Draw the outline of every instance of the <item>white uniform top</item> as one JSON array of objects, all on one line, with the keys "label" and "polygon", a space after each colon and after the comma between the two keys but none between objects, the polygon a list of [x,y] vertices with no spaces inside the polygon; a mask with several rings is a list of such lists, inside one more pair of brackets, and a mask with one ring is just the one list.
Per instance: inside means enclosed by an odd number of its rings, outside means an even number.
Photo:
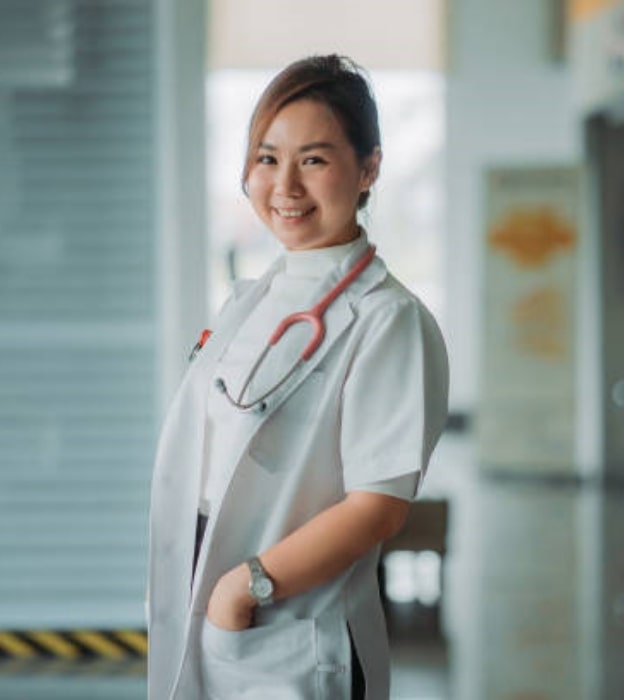
[{"label": "white uniform top", "polygon": [[[257,356],[261,353],[269,335],[283,318],[296,311],[306,310],[320,279],[341,263],[357,243],[357,240],[346,244],[318,249],[299,251],[285,251],[285,269],[274,276],[265,295],[243,324],[221,359],[219,372],[226,378],[237,374],[238,370],[245,366],[251,368]],[[213,421],[215,429],[208,459],[204,461],[199,511],[207,516],[210,510],[211,478],[211,464],[214,479],[218,465],[227,460],[227,451],[232,445],[227,439],[229,423],[240,415],[235,412],[231,415],[220,413],[209,403],[209,414]],[[409,501],[413,499],[417,487],[418,472],[411,472],[394,478],[358,485],[358,490],[370,491],[398,497]],[[278,382],[281,376],[288,370],[288,366],[279,367],[270,361],[276,356],[269,354],[260,372],[251,384],[248,396],[258,396]],[[310,331],[303,323],[296,341],[292,343],[293,351],[304,347],[306,334]],[[240,387],[227,385],[231,395],[236,394]],[[285,337],[280,343],[287,342]],[[289,333],[295,333],[295,327]]]},{"label": "white uniform top", "polygon": [[[325,315],[326,334],[316,353],[268,399],[265,412],[236,410],[218,390],[214,380],[222,377],[235,396],[264,341],[253,328],[253,315],[261,313],[267,336],[288,309],[266,304],[266,323],[261,305],[275,284],[276,299],[291,300],[295,295],[305,309],[325,295],[363,255],[368,244],[364,234],[333,268],[310,286],[298,275],[283,275],[287,262],[281,257],[258,282],[238,286],[219,318],[209,342],[192,363],[169,410],[159,444],[153,478],[150,521],[148,688],[150,700],[234,700],[238,698],[288,700],[348,700],[351,686],[350,632],[366,680],[366,700],[385,700],[389,694],[389,652],[377,582],[378,546],[327,583],[257,610],[254,627],[236,633],[218,629],[206,621],[206,604],[217,580],[228,570],[274,545],[322,511],[343,500],[346,492],[420,473],[421,478],[446,421],[448,369],[444,343],[434,319],[421,302],[388,273],[379,257],[331,304]],[[253,395],[274,383],[310,335],[308,327],[292,328],[271,352],[251,391]],[[191,590],[196,515],[203,477],[210,496],[210,514]],[[287,293],[278,292],[281,284],[287,284]]]}]

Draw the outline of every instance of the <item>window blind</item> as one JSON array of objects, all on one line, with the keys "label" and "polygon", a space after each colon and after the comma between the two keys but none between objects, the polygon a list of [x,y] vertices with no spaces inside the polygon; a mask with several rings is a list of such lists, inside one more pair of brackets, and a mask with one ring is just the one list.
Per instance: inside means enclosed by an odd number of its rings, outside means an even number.
[{"label": "window blind", "polygon": [[[145,565],[147,491],[155,436],[157,392],[154,343],[157,314],[155,289],[156,265],[153,96],[153,4],[147,0],[26,1],[0,3],[0,35],[22,37],[0,54],[4,67],[0,72],[0,423],[0,627],[138,624],[142,620]],[[39,42],[39,51],[18,51],[31,37]]]}]

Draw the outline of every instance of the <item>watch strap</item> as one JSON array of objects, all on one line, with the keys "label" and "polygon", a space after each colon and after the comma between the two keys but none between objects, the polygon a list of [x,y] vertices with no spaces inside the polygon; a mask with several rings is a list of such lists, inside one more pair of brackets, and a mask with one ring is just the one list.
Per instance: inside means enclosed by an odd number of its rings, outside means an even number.
[{"label": "watch strap", "polygon": [[247,564],[249,567],[251,572],[252,578],[260,577],[264,577],[269,578],[260,560],[257,556],[253,556],[247,560]]}]

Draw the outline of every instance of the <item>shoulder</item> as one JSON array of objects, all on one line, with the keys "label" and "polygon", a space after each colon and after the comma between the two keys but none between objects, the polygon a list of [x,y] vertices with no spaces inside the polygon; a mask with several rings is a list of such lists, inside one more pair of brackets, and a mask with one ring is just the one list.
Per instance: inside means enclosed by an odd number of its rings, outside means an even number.
[{"label": "shoulder", "polygon": [[354,341],[361,347],[360,343],[367,345],[371,343],[381,344],[387,348],[391,345],[399,345],[410,347],[413,352],[446,357],[446,344],[440,328],[433,314],[422,300],[407,288],[389,272],[382,281],[353,303],[355,318],[353,329]]},{"label": "shoulder", "polygon": [[358,319],[362,322],[366,322],[375,318],[383,317],[389,320],[397,316],[421,319],[425,322],[431,322],[435,323],[435,319],[423,301],[406,287],[388,271],[383,280],[359,299],[354,306]]}]

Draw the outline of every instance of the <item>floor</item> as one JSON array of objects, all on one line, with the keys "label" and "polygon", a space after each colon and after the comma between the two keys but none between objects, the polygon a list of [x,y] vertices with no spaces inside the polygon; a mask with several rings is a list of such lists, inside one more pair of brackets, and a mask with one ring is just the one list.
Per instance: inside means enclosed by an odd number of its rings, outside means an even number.
[{"label": "floor", "polygon": [[386,618],[391,646],[392,661],[391,676],[391,700],[450,700],[450,688],[449,657],[446,645],[442,637],[440,620],[441,612],[437,606],[425,607],[417,603],[392,603],[386,601],[385,608]]},{"label": "floor", "polygon": [[450,700],[450,688],[448,676],[448,658],[445,646],[439,643],[426,643],[420,642],[416,644],[403,644],[393,646],[391,700]]},{"label": "floor", "polygon": [[146,700],[145,662],[129,664],[93,662],[48,664],[44,661],[12,669],[4,663],[0,665],[0,700]]},{"label": "floor", "polygon": [[[0,663],[0,700],[146,700],[145,661],[135,661],[126,663],[97,661],[77,663],[40,661],[27,663],[11,661]],[[392,688],[392,700],[449,700],[447,684],[447,655],[443,644],[422,642],[412,643],[402,641],[393,645]]]}]

